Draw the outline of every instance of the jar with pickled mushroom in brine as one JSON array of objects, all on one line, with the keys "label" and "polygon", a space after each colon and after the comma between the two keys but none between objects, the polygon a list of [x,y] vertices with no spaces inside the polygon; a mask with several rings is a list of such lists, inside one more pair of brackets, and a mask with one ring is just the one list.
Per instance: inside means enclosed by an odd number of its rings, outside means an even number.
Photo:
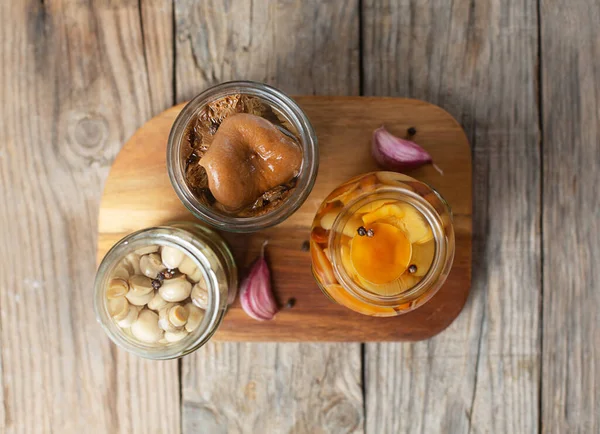
[{"label": "jar with pickled mushroom in brine", "polygon": [[384,317],[394,316],[414,310],[429,300],[441,287],[449,274],[454,257],[455,245],[452,215],[449,205],[436,191],[426,184],[403,174],[392,172],[375,172],[358,176],[341,185],[329,194],[318,209],[312,225],[310,243],[313,274],[323,292],[334,301],[350,309],[365,315]]}]

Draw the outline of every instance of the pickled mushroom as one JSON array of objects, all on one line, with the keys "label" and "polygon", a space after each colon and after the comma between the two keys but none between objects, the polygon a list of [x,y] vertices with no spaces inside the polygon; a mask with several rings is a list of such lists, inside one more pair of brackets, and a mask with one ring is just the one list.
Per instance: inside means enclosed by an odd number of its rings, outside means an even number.
[{"label": "pickled mushroom", "polygon": [[264,193],[291,180],[298,175],[302,160],[302,152],[295,140],[282,132],[270,122],[258,116],[240,113],[228,117],[223,121],[215,135],[211,145],[199,162],[206,170],[210,192],[221,205],[233,212],[251,204]]}]

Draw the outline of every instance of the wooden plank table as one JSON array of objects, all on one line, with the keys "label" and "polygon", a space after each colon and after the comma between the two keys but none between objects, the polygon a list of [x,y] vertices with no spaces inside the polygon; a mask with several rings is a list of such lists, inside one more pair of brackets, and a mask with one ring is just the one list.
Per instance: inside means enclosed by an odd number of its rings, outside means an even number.
[{"label": "wooden plank table", "polygon": [[[321,1],[317,0],[26,0],[0,2],[0,132],[0,221],[2,225],[0,283],[0,433],[74,432],[107,433],[472,433],[600,433],[600,290],[600,199],[595,187],[600,179],[600,3],[593,0],[396,0]],[[444,107],[463,124],[473,148],[474,178],[474,252],[472,293],[464,311],[450,328],[429,341],[412,343],[342,344],[213,343],[180,361],[150,362],[130,356],[112,346],[93,318],[91,303],[99,197],[111,162],[126,139],[151,116],[213,84],[240,77],[267,82],[293,94],[384,95],[420,98]]]}]

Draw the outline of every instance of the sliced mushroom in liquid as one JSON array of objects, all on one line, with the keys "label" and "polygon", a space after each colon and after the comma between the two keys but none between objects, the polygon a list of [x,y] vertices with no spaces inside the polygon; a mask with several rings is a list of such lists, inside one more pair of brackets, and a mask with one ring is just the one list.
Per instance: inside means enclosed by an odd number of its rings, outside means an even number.
[{"label": "sliced mushroom in liquid", "polygon": [[172,324],[169,319],[169,311],[171,307],[176,305],[173,303],[169,303],[168,305],[159,310],[159,321],[158,323],[160,328],[166,331],[176,331],[180,329],[180,327],[177,327]]},{"label": "sliced mushroom in liquid", "polygon": [[115,269],[112,274],[113,278],[119,278],[127,280],[132,273],[133,275],[133,268],[131,267],[129,268],[122,264],[119,264]]},{"label": "sliced mushroom in liquid", "polygon": [[189,297],[192,290],[192,284],[183,278],[175,278],[177,279],[164,280],[162,285],[159,289],[159,293],[163,299],[169,302],[177,302],[182,301]]},{"label": "sliced mushroom in liquid", "polygon": [[129,311],[129,305],[128,300],[124,297],[117,297],[119,298],[108,299],[107,305],[108,311],[111,317],[118,321],[124,319],[127,315]]},{"label": "sliced mushroom in liquid", "polygon": [[129,274],[141,274],[140,266],[139,265],[140,257],[141,256],[136,253],[129,253],[125,258],[123,262],[129,264],[133,271]]},{"label": "sliced mushroom in liquid", "polygon": [[152,291],[142,295],[136,293],[130,289],[130,290],[125,296],[130,303],[136,306],[143,306],[147,304],[154,297],[154,293]]},{"label": "sliced mushroom in liquid", "polygon": [[201,309],[189,301],[185,306],[185,308],[188,312],[188,317],[187,321],[185,325],[185,329],[189,332],[196,330],[202,321],[204,317],[205,312]]},{"label": "sliced mushroom in liquid", "polygon": [[185,256],[183,260],[181,262],[178,267],[179,271],[187,275],[191,275],[196,271],[197,267],[193,260],[188,256]]},{"label": "sliced mushroom in liquid", "polygon": [[174,247],[164,246],[161,251],[161,259],[166,268],[171,269],[178,268],[185,256],[184,252]]},{"label": "sliced mushroom in liquid", "polygon": [[188,319],[189,314],[185,307],[181,305],[176,305],[171,307],[168,311],[168,317],[169,321],[173,326],[177,327],[181,327],[185,325]]},{"label": "sliced mushroom in liquid", "polygon": [[143,247],[136,250],[135,249],[135,253],[141,256],[150,254],[155,253],[159,251],[159,245],[148,245],[150,246]]},{"label": "sliced mushroom in liquid", "polygon": [[129,305],[129,311],[127,315],[124,319],[117,321],[117,324],[122,328],[127,328],[131,326],[137,319],[139,313],[142,308],[140,307],[131,305],[130,307]]},{"label": "sliced mushroom in liquid", "polygon": [[208,291],[203,281],[202,281],[195,284],[191,292],[191,297],[193,304],[202,309],[208,309]]},{"label": "sliced mushroom in liquid", "polygon": [[157,278],[158,274],[166,269],[166,268],[162,262],[160,255],[156,253],[146,255],[142,256],[140,260],[140,266],[142,274],[151,279]]},{"label": "sliced mushroom in liquid", "polygon": [[153,298],[148,302],[147,306],[148,308],[157,312],[169,303],[161,297],[159,291],[155,291]]},{"label": "sliced mushroom in liquid", "polygon": [[122,297],[126,295],[129,290],[129,285],[126,279],[118,278],[113,278],[109,283],[108,288],[105,294],[108,299],[112,299]]},{"label": "sliced mushroom in liquid", "polygon": [[149,278],[140,274],[138,274],[131,277],[129,281],[130,292],[132,292],[136,295],[145,295],[153,291],[152,280]]},{"label": "sliced mushroom in liquid", "polygon": [[167,342],[171,343],[180,341],[188,335],[188,332],[184,329],[183,329],[171,332],[169,331],[164,333],[164,337]]},{"label": "sliced mushroom in liquid", "polygon": [[131,325],[131,331],[134,337],[145,343],[156,343],[164,336],[164,332],[158,325],[158,321],[159,319],[157,314],[147,309],[143,309],[139,314],[137,320]]}]

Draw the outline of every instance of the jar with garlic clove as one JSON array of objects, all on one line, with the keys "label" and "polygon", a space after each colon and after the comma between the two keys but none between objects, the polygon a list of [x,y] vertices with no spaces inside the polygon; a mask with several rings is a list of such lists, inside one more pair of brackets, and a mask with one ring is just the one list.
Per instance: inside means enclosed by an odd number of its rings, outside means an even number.
[{"label": "jar with garlic clove", "polygon": [[174,122],[167,145],[167,167],[171,183],[180,200],[197,218],[222,230],[237,232],[253,232],[278,224],[295,212],[307,198],[315,182],[318,166],[317,138],[307,116],[295,101],[277,89],[264,84],[246,81],[236,81],[221,84],[207,89],[187,104]]},{"label": "jar with garlic clove", "polygon": [[113,246],[101,262],[95,281],[94,305],[97,319],[113,342],[126,350],[142,357],[153,359],[170,359],[180,357],[198,349],[211,338],[219,326],[227,308],[234,300],[237,290],[237,268],[229,247],[216,232],[194,223],[181,222],[138,231],[122,239]]},{"label": "jar with garlic clove", "polygon": [[313,275],[324,293],[334,301],[362,314],[381,317],[394,316],[412,311],[428,301],[441,287],[449,274],[454,257],[455,243],[451,209],[444,199],[428,185],[405,175],[393,172],[376,172],[358,176],[341,185],[329,194],[318,209],[312,225],[310,245]]}]

